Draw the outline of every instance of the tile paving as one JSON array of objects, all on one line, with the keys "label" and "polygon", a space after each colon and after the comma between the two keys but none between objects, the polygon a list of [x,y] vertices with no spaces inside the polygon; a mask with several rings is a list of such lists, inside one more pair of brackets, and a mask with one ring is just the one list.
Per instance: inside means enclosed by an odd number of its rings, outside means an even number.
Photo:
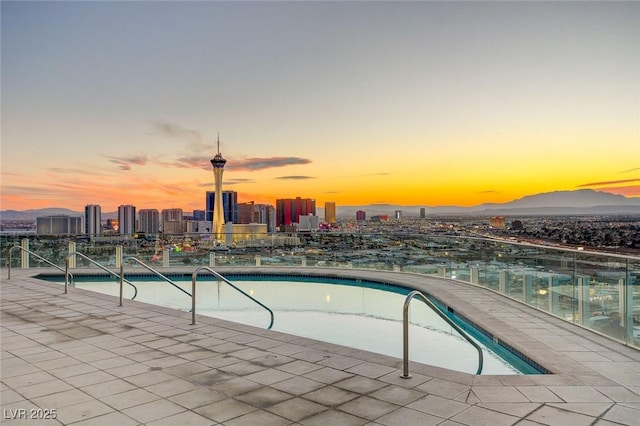
[{"label": "tile paving", "polygon": [[[374,277],[406,284],[425,291],[487,329],[554,373],[549,375],[477,376],[411,362],[412,379],[400,379],[402,362],[398,359],[199,315],[197,325],[191,325],[191,314],[133,301],[118,306],[116,297],[71,288],[65,296],[60,285],[32,278],[42,270],[13,270],[11,280],[1,279],[0,294],[2,304],[1,335],[0,404],[3,424],[12,425],[192,425],[443,425],[640,425],[640,352],[479,287],[417,275],[349,270],[339,274],[370,278]],[[55,409],[55,419],[37,419],[32,417],[49,415]],[[313,273],[336,274],[335,270],[318,270]]]}]

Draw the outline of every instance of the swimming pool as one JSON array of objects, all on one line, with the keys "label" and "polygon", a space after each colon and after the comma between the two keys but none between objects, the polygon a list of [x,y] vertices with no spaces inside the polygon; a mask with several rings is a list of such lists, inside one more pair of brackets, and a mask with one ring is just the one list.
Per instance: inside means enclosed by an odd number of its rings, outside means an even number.
[{"label": "swimming pool", "polygon": [[[285,276],[224,274],[236,285],[272,309],[276,315],[272,329],[286,333],[402,358],[402,307],[406,296],[412,289],[389,284],[359,280],[291,275]],[[424,303],[413,301],[410,312],[410,360],[473,374],[477,370],[478,356],[475,349]],[[270,319],[268,312],[221,281],[213,280],[212,276],[203,275],[198,277],[197,313],[266,328]],[[482,374],[539,374],[538,370],[456,316],[442,309],[482,346],[484,354],[484,366]],[[186,311],[191,310],[191,298],[166,282],[157,280],[154,276],[142,274],[125,274],[138,289],[136,300]],[[75,275],[75,287],[118,296],[119,286],[113,278],[97,275],[89,276]],[[184,290],[191,292],[191,275],[167,275]],[[134,290],[129,286],[125,286],[125,297],[131,298]],[[52,276],[42,275],[38,278],[60,281]]]}]

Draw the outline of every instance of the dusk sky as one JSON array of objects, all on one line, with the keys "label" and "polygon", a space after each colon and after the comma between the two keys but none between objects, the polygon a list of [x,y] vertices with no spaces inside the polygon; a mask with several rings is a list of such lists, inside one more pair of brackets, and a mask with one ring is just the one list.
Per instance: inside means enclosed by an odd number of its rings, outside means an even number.
[{"label": "dusk sky", "polygon": [[216,138],[220,133],[220,151],[227,160],[222,189],[238,191],[238,201],[275,204],[276,198],[316,198],[319,208],[328,200],[344,206],[377,203],[432,206],[449,205],[469,206],[487,202],[504,202],[541,192],[589,188],[629,196],[640,197],[640,2],[21,2],[1,1],[2,161],[1,210],[64,207],[79,211],[87,204],[100,204],[104,213],[126,203],[141,208],[205,209],[205,191],[214,189],[210,159],[217,153]]}]

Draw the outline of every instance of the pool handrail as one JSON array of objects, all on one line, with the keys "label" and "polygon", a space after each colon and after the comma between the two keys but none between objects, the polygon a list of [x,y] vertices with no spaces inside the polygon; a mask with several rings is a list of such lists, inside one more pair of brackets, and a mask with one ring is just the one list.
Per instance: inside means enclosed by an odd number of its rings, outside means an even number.
[{"label": "pool handrail", "polygon": [[[17,248],[43,261],[57,269],[65,273],[65,270],[59,266],[39,255],[19,245],[13,245],[8,251],[8,275],[7,279],[9,280],[11,277],[11,273],[12,253],[13,249]],[[70,272],[71,282],[73,282],[73,276]]]},{"label": "pool handrail", "polygon": [[421,292],[419,290],[415,290],[410,292],[405,299],[403,307],[403,373],[400,377],[404,379],[408,379],[412,377],[409,373],[409,345],[408,341],[409,335],[409,322],[408,318],[409,314],[409,307],[411,300],[415,297],[419,298],[430,307],[448,324],[453,328],[478,351],[478,368],[476,372],[477,375],[481,374],[483,367],[483,353],[481,347],[459,326],[446,315],[431,301]]},{"label": "pool handrail", "polygon": [[272,310],[249,294],[244,291],[235,285],[230,281],[220,274],[211,268],[207,266],[200,266],[193,271],[192,278],[192,325],[196,325],[196,284],[197,276],[200,271],[205,270],[209,272],[219,279],[223,281],[268,311],[270,315],[270,323],[267,329],[271,329],[273,325],[274,321],[274,314]]},{"label": "pool handrail", "polygon": [[[82,253],[78,252],[71,252],[66,256],[65,261],[65,289],[64,294],[67,294],[68,283],[69,267],[69,260],[71,256],[77,255],[87,260],[101,269],[118,278],[122,278],[118,274],[110,270]],[[138,292],[137,287],[130,282],[124,278],[124,282],[125,282],[134,288],[134,294],[131,300],[134,300],[136,297]]]},{"label": "pool handrail", "polygon": [[129,257],[124,257],[120,263],[120,281],[119,306],[122,306],[123,302],[123,282],[125,281],[124,276],[124,264],[127,262],[133,261],[137,263],[156,275],[163,279],[190,297],[193,297],[190,293],[182,288],[173,281],[161,273],[145,263],[133,256],[127,256]]}]

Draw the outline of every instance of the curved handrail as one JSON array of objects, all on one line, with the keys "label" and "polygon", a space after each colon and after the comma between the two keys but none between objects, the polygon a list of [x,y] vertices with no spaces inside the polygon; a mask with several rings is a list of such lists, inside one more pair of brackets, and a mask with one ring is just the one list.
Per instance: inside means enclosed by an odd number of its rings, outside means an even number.
[{"label": "curved handrail", "polygon": [[182,288],[173,281],[161,273],[156,270],[135,257],[130,256],[122,259],[120,266],[120,306],[122,306],[123,296],[124,269],[124,264],[127,262],[133,261],[139,264],[148,270],[166,281],[190,297],[193,296],[188,292]]},{"label": "curved handrail", "polygon": [[267,329],[271,329],[273,325],[274,319],[274,315],[272,310],[262,303],[235,285],[223,276],[207,266],[201,266],[194,271],[192,275],[192,325],[196,325],[196,281],[198,273],[202,270],[206,270],[235,289],[267,310],[270,314],[270,323]]},{"label": "curved handrail", "polygon": [[483,353],[480,347],[461,327],[456,324],[448,317],[432,302],[422,293],[418,290],[414,290],[408,294],[404,302],[403,311],[403,374],[401,378],[406,379],[410,378],[409,369],[409,362],[408,355],[409,351],[408,347],[409,323],[408,318],[410,301],[415,297],[418,297],[431,308],[446,322],[453,328],[475,348],[478,352],[478,356],[479,360],[478,367],[476,374],[481,374],[483,366]]},{"label": "curved handrail", "polygon": [[[71,252],[66,256],[65,261],[65,289],[64,293],[67,294],[68,281],[69,269],[69,260],[71,256],[77,255],[87,260],[91,263],[97,266],[103,270],[116,277],[120,279],[120,276],[87,256],[79,252]],[[134,288],[134,295],[131,299],[135,299],[137,295],[137,287],[130,282],[124,278],[124,282],[125,282]]]},{"label": "curved handrail", "polygon": [[[13,249],[17,248],[26,252],[31,255],[32,255],[41,260],[61,271],[65,273],[65,270],[39,255],[19,245],[15,245],[8,249],[8,275],[7,279],[9,280],[11,277],[11,273],[12,253]],[[71,282],[74,280],[73,276],[70,272]]]}]

